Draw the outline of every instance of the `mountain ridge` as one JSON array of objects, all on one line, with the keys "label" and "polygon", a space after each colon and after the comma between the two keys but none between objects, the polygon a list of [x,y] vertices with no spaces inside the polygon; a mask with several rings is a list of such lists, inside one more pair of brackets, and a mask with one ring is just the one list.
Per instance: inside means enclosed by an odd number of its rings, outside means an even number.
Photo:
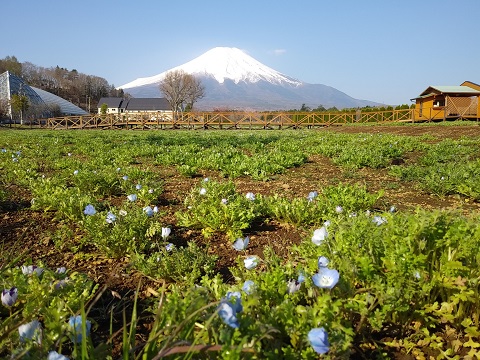
[{"label": "mountain ridge", "polygon": [[150,77],[141,77],[117,88],[135,97],[160,97],[161,93],[158,85],[169,71],[181,70],[193,75],[200,79],[205,88],[205,97],[195,103],[195,108],[201,110],[211,110],[217,108],[244,110],[286,110],[297,108],[303,104],[313,108],[318,106],[344,108],[371,106],[377,106],[382,104],[371,101],[355,99],[340,91],[330,86],[319,84],[310,84],[281,73],[261,63],[237,48],[217,47],[184,64]]}]

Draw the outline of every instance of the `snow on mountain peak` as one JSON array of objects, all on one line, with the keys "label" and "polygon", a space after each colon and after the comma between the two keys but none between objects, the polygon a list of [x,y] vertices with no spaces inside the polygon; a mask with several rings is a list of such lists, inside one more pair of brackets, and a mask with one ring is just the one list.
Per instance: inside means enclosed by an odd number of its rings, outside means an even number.
[{"label": "snow on mountain peak", "polygon": [[281,84],[297,86],[302,84],[302,82],[284,75],[273,69],[259,62],[238,48],[222,47],[217,47],[210,50],[196,58],[186,63],[154,76],[145,78],[140,78],[119,87],[123,89],[159,83],[164,77],[167,72],[178,70],[182,70],[187,73],[194,75],[212,77],[216,79],[219,83],[223,83],[227,79],[234,81],[237,85],[240,81],[254,83],[263,80],[273,84]]}]

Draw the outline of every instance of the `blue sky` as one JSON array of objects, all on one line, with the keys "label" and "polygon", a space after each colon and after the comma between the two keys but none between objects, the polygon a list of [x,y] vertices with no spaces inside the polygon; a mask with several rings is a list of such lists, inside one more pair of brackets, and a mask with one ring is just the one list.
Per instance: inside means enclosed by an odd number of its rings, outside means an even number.
[{"label": "blue sky", "polygon": [[214,47],[223,46],[240,48],[259,61],[280,72],[305,82],[329,85],[353,97],[391,104],[407,103],[430,85],[458,85],[467,79],[480,84],[480,32],[479,28],[480,0],[299,0],[293,1],[277,0],[209,1],[181,0],[171,1],[139,0],[135,1],[85,0],[23,0],[20,7],[15,1],[2,1],[0,28],[1,33],[0,58],[14,55],[21,62],[28,61],[38,66],[51,67],[58,66],[105,78],[109,83],[119,86],[140,77],[152,76],[191,60]]}]

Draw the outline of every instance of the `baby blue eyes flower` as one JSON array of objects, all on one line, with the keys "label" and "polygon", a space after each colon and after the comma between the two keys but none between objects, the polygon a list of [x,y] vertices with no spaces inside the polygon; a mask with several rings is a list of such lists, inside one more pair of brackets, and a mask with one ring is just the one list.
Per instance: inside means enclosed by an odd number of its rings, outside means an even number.
[{"label": "baby blue eyes flower", "polygon": [[148,217],[149,217],[153,216],[154,212],[152,208],[149,206],[147,206],[143,208],[144,211]]},{"label": "baby blue eyes flower", "polygon": [[137,190],[141,190],[142,189],[142,185],[138,184],[137,183],[136,188]]},{"label": "baby blue eyes flower", "polygon": [[166,251],[170,252],[171,251],[175,248],[174,244],[170,243],[165,246]]},{"label": "baby blue eyes flower", "polygon": [[254,290],[255,286],[254,282],[251,280],[246,280],[243,285],[242,288],[243,291],[248,295],[252,294]]},{"label": "baby blue eyes flower", "polygon": [[132,202],[133,202],[137,200],[137,195],[135,194],[131,194],[127,196],[127,199]]},{"label": "baby blue eyes flower", "polygon": [[13,306],[15,303],[17,299],[18,295],[18,291],[16,287],[12,287],[11,289],[4,289],[2,292],[1,297],[1,301],[4,306],[9,307]]},{"label": "baby blue eyes flower", "polygon": [[251,201],[254,201],[255,200],[255,196],[252,192],[248,192],[246,195],[246,198]]},{"label": "baby blue eyes flower", "polygon": [[55,272],[58,274],[65,274],[67,270],[66,267],[59,267],[61,268],[57,268]]},{"label": "baby blue eyes flower", "polygon": [[307,197],[308,201],[311,202],[317,197],[318,197],[318,193],[317,191],[313,191],[309,193]]},{"label": "baby blue eyes flower", "polygon": [[318,259],[318,266],[319,268],[323,267],[327,267],[329,263],[329,261],[326,257],[322,256],[321,255]]},{"label": "baby blue eyes flower", "polygon": [[297,279],[298,284],[299,283],[303,283],[305,280],[305,275],[302,273],[300,273]]},{"label": "baby blue eyes flower", "polygon": [[228,200],[226,198],[222,198],[221,201],[221,202],[223,205],[227,205],[228,204]]},{"label": "baby blue eyes flower", "polygon": [[109,212],[108,211],[106,218],[106,222],[110,224],[114,223],[116,221],[117,217],[113,213]]},{"label": "baby blue eyes flower", "polygon": [[325,226],[324,226],[319,229],[316,229],[312,237],[312,241],[315,245],[319,245],[327,238],[328,234],[328,232]]},{"label": "baby blue eyes flower", "polygon": [[379,216],[375,216],[372,221],[378,226],[379,226],[387,222],[386,218]]},{"label": "baby blue eyes flower", "polygon": [[338,282],[339,280],[339,274],[337,270],[326,268],[328,267],[321,267],[317,273],[312,276],[312,279],[315,285],[320,288],[332,289]]},{"label": "baby blue eyes flower", "polygon": [[166,239],[171,233],[171,228],[166,227],[162,227],[162,230],[161,235],[164,241],[165,239],[166,241]]},{"label": "baby blue eyes flower", "polygon": [[121,178],[125,181],[129,180],[128,179],[128,176],[126,175],[125,175]]},{"label": "baby blue eyes flower", "polygon": [[69,358],[63,355],[58,353],[55,351],[50,351],[48,355],[47,360],[69,360]]},{"label": "baby blue eyes flower", "polygon": [[154,193],[154,189],[149,189],[148,192],[149,194],[153,194]]},{"label": "baby blue eyes flower", "polygon": [[218,314],[225,324],[233,328],[238,328],[239,326],[238,320],[232,304],[226,301],[222,301],[224,302],[221,302],[218,308]]},{"label": "baby blue eyes flower", "polygon": [[79,171],[77,170],[76,169],[73,173],[73,175],[78,175]]},{"label": "baby blue eyes flower", "polygon": [[121,168],[119,167],[115,170],[118,172],[122,171],[121,170]]},{"label": "baby blue eyes flower", "polygon": [[207,192],[208,191],[204,188],[201,188],[199,192],[200,195],[205,195]]},{"label": "baby blue eyes flower", "polygon": [[238,238],[234,243],[233,246],[235,250],[240,251],[245,250],[247,247],[249,243],[249,238],[248,236],[243,239],[242,238]]},{"label": "baby blue eyes flower", "polygon": [[311,330],[308,334],[308,339],[311,345],[315,351],[319,354],[324,354],[328,352],[329,350],[330,345],[328,341],[328,335],[326,331],[323,327],[319,328],[315,328]]},{"label": "baby blue eyes flower", "polygon": [[84,212],[84,214],[88,216],[92,216],[96,214],[96,211],[93,205],[89,204],[85,207]]},{"label": "baby blue eyes flower", "polygon": [[203,179],[204,182],[208,182],[209,180],[209,178],[207,177]]},{"label": "baby blue eyes flower", "polygon": [[395,206],[391,206],[389,210],[390,213],[395,213],[397,210]]},{"label": "baby blue eyes flower", "polygon": [[124,210],[122,208],[119,212],[119,215],[122,216],[126,216],[127,214],[128,213]]},{"label": "baby blue eyes flower", "polygon": [[27,340],[31,340],[39,344],[41,343],[41,325],[39,321],[37,320],[33,320],[32,322],[19,326],[18,331],[19,331],[20,339],[21,342],[25,342]]},{"label": "baby blue eyes flower", "polygon": [[239,292],[227,292],[226,296],[226,300],[232,304],[233,308],[233,309],[236,313],[241,312],[243,311],[243,307],[241,303],[241,293]]},{"label": "baby blue eyes flower", "polygon": [[[79,315],[75,316],[70,317],[68,324],[71,331],[72,331],[73,335],[71,338],[72,342],[76,343],[80,343],[82,340],[82,317]],[[85,323],[86,331],[86,336],[88,337],[90,333],[91,326],[91,322],[87,319]]]},{"label": "baby blue eyes flower", "polygon": [[301,283],[293,279],[292,279],[287,282],[287,290],[289,294],[292,294],[296,292],[300,289],[301,285]]},{"label": "baby blue eyes flower", "polygon": [[34,265],[30,265],[26,266],[22,266],[21,269],[23,274],[26,275],[31,275],[34,273],[36,273],[38,277],[39,276],[44,272],[43,268],[38,267]]},{"label": "baby blue eyes flower", "polygon": [[255,256],[250,256],[245,259],[244,260],[245,269],[250,270],[254,268],[258,265],[258,258]]},{"label": "baby blue eyes flower", "polygon": [[338,213],[342,213],[343,211],[343,207],[341,206],[336,206],[335,211]]}]

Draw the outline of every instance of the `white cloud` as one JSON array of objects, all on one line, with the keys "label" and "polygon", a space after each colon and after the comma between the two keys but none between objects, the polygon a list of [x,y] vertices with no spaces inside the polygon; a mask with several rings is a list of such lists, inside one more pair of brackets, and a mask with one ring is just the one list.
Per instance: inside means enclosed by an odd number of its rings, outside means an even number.
[{"label": "white cloud", "polygon": [[276,55],[278,56],[280,55],[284,55],[282,54],[286,53],[287,50],[285,49],[276,49],[272,52]]}]

